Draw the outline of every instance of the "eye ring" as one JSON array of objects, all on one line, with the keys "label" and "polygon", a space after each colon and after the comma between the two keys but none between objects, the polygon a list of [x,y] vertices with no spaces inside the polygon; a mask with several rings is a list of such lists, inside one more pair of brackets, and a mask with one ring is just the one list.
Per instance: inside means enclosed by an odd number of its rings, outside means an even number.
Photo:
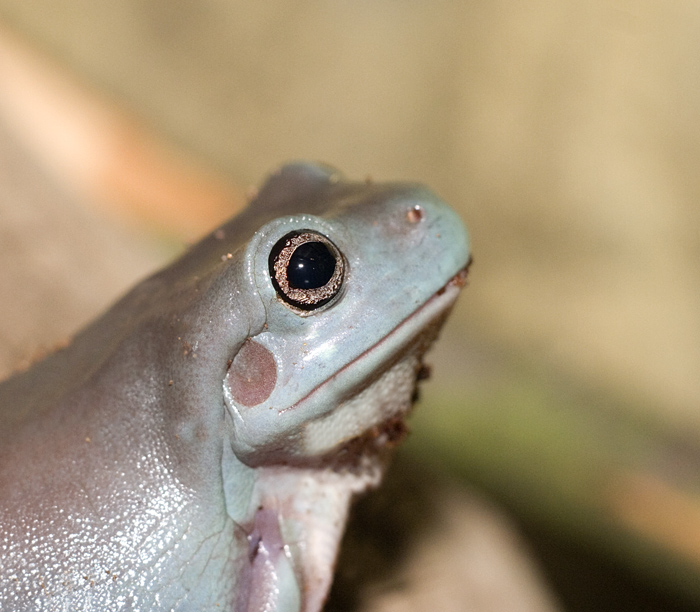
[{"label": "eye ring", "polygon": [[289,233],[279,240],[271,250],[269,258],[269,272],[272,283],[280,299],[293,309],[302,314],[307,314],[330,303],[338,294],[342,286],[345,270],[344,257],[338,248],[325,236],[312,230],[302,230]]}]

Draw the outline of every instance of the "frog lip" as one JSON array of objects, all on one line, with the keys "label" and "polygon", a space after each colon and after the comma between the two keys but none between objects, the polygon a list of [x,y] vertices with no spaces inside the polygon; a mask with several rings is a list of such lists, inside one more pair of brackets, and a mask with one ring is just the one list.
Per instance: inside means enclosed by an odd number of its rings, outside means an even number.
[{"label": "frog lip", "polygon": [[[394,341],[397,340],[395,350],[389,349],[388,353],[394,353],[405,343],[400,340],[410,341],[421,334],[422,329],[433,319],[443,318],[447,315],[457,298],[461,289],[466,285],[468,272],[471,262],[471,257],[467,264],[454,275],[426,301],[412,312],[376,343],[365,350],[337,371],[333,376],[314,388],[306,395],[291,405],[281,410],[280,413],[292,410],[332,383],[336,379],[344,375],[358,363],[365,360],[371,355],[378,352],[380,348],[386,345],[394,345]],[[415,331],[407,330],[411,323],[416,322],[417,318],[421,320]],[[362,387],[368,386],[375,378],[363,383]],[[383,373],[388,366],[379,369],[379,374]],[[353,388],[352,393],[356,392],[358,388]]]},{"label": "frog lip", "polygon": [[[281,412],[294,409],[308,402],[334,405],[342,408],[344,403],[370,387],[392,368],[411,355],[417,357],[414,373],[414,386],[421,366],[420,358],[432,343],[466,281],[468,263],[425,302],[404,319],[386,335],[347,364],[334,375],[313,389],[305,396]],[[359,448],[381,450],[386,440],[388,447],[394,446],[403,436],[406,430],[403,419],[409,411],[412,403],[409,392],[404,401],[400,401],[390,410],[374,416],[380,418],[364,418],[356,413],[354,418],[356,425],[353,430],[333,443],[329,440],[320,448],[316,446],[314,450],[308,447],[296,458],[306,457],[305,461],[331,457],[339,453],[346,455],[342,450],[347,447],[355,450],[348,455],[356,457],[366,454]],[[324,414],[320,419],[307,424],[304,430],[325,419],[333,419],[334,410]],[[361,382],[352,385],[353,377]]]}]

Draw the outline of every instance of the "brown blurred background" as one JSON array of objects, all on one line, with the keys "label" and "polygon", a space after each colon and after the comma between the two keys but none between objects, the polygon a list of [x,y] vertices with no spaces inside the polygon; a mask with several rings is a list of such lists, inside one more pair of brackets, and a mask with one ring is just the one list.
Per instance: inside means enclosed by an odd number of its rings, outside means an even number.
[{"label": "brown blurred background", "polygon": [[[18,144],[0,169],[0,275],[5,323],[0,329],[2,373],[75,330],[135,280],[241,207],[246,189],[285,159],[321,159],[356,177],[424,180],[460,211],[471,232],[475,262],[468,287],[433,359],[435,374],[415,415],[409,461],[426,462],[488,492],[517,517],[565,610],[690,609],[700,603],[700,206],[700,3],[680,0],[520,2],[349,2],[325,0],[254,3],[203,1],[0,0],[0,117],[3,138]],[[15,186],[18,174],[35,162],[37,176]],[[29,207],[41,199],[51,210]]]}]

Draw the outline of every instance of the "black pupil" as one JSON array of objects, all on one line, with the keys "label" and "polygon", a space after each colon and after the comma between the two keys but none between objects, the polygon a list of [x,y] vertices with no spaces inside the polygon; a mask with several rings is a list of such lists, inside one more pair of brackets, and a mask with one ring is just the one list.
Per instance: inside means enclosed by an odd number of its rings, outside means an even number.
[{"label": "black pupil", "polygon": [[292,288],[301,289],[314,289],[322,287],[331,279],[335,270],[336,262],[335,258],[326,245],[321,242],[306,242],[297,247],[290,258],[287,269],[287,281]]}]

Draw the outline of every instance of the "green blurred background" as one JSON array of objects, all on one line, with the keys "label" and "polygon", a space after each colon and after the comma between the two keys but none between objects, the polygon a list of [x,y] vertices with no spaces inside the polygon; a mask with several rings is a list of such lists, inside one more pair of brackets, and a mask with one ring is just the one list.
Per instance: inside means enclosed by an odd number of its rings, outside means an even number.
[{"label": "green blurred background", "polygon": [[[287,159],[310,158],[330,162],[351,176],[425,181],[460,211],[472,234],[474,258],[469,284],[432,358],[433,381],[425,386],[404,461],[425,463],[488,492],[518,518],[566,609],[692,609],[700,604],[700,301],[700,120],[700,3],[683,0],[518,2],[280,1],[248,3],[232,1],[0,0],[2,36],[32,50],[123,115],[117,125],[137,126],[166,147],[176,163],[198,167],[192,199],[182,196],[193,216],[169,214],[167,202],[159,212],[139,216],[138,207],[148,207],[148,190],[89,178],[95,148],[78,164],[47,163],[47,169],[87,200],[129,199],[129,213],[160,246],[152,261],[162,261],[183,237],[194,239],[208,219],[237,210],[244,188]],[[13,78],[10,47],[0,47],[0,109],[7,127],[39,150],[50,140],[62,162],[61,133],[46,129],[14,94],[28,88]],[[99,111],[87,135],[105,131]],[[195,222],[199,196],[206,212]],[[141,164],[128,158],[120,172]]]}]

